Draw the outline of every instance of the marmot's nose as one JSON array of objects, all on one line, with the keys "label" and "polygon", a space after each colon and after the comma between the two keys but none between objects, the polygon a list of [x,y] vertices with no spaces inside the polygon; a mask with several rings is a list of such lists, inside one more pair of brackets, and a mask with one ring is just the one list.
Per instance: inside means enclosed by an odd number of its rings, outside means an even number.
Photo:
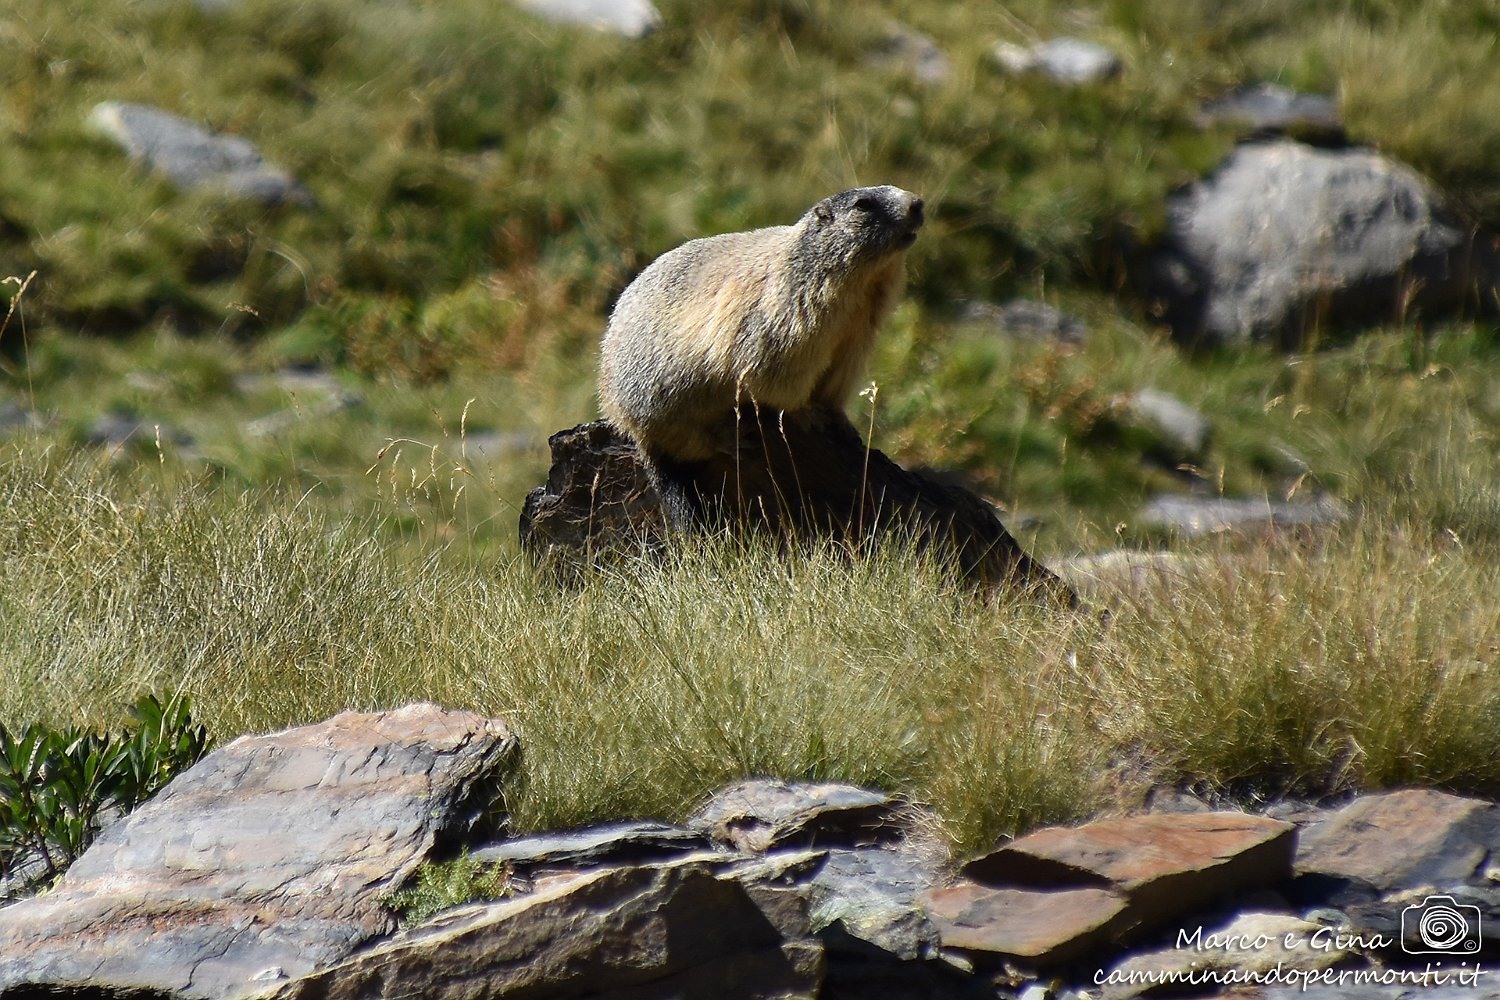
[{"label": "marmot's nose", "polygon": [[922,225],[924,221],[924,201],[919,197],[914,197],[911,202],[908,209],[908,217],[914,228]]}]

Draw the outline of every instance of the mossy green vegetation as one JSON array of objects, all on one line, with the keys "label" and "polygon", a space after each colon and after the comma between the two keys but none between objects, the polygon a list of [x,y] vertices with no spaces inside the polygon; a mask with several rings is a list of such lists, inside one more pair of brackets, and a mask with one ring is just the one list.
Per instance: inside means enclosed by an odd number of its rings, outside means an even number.
[{"label": "mossy green vegetation", "polygon": [[424,923],[439,912],[466,903],[504,898],[515,891],[510,881],[510,874],[504,865],[487,864],[469,856],[466,851],[457,857],[446,861],[425,863],[417,868],[415,878],[409,886],[389,894],[385,899],[386,904],[399,915],[403,923],[411,925]]},{"label": "mossy green vegetation", "polygon": [[[1473,0],[1373,0],[965,5],[802,0],[662,1],[663,29],[638,43],[533,19],[504,3],[253,0],[218,5],[92,0],[85,9],[36,3],[0,15],[0,212],[0,286],[11,312],[0,331],[0,405],[37,413],[41,426],[7,431],[0,452],[0,723],[103,726],[141,690],[182,691],[218,737],[422,698],[509,716],[528,748],[505,804],[518,831],[633,815],[678,818],[717,784],[755,773],[866,782],[932,805],[962,848],[1165,782],[1244,800],[1413,783],[1499,794],[1500,350],[1491,324],[1403,321],[1304,353],[1183,354],[1125,293],[1129,251],[1156,238],[1167,192],[1211,169],[1239,136],[1192,123],[1197,103],[1238,84],[1268,81],[1336,94],[1352,138],[1412,162],[1478,224],[1500,224],[1500,120],[1495,11]],[[852,420],[902,463],[953,469],[1002,506],[1024,543],[1048,561],[1125,546],[1170,551],[1187,567],[1118,598],[1112,620],[1014,602],[978,604],[896,549],[855,561],[825,551],[786,557],[717,538],[663,566],[624,564],[564,594],[531,575],[514,542],[521,499],[546,476],[546,435],[593,416],[594,351],[611,301],[659,252],[702,234],[791,221],[818,198],[851,184],[886,182],[923,193],[931,220],[910,255],[910,293],[884,332]],[[172,188],[87,129],[88,111],[104,99],[148,102],[249,141],[308,186],[314,203],[270,208]],[[1182,489],[1297,499],[1328,493],[1353,511],[1351,522],[1310,535],[1183,540],[1141,522],[1145,498]],[[1109,85],[1070,89],[998,72],[988,48],[1067,33],[1095,38],[1122,54],[1126,71]],[[962,316],[962,304],[1022,295],[1062,306],[1089,327],[1081,346],[1008,338]],[[1146,387],[1173,393],[1213,420],[1204,452],[1184,457],[1128,417],[1123,400]],[[892,16],[932,36],[951,60],[952,79],[933,86],[867,58]],[[113,414],[137,425],[130,439],[89,443],[97,420]]]}]

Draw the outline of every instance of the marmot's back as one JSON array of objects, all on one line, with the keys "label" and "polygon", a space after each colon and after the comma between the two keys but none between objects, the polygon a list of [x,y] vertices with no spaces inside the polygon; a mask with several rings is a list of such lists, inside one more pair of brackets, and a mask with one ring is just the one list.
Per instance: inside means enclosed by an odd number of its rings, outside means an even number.
[{"label": "marmot's back", "polygon": [[887,186],[846,191],[816,204],[796,224],[695,239],[661,256],[640,274],[616,303],[602,345],[599,392],[603,413],[634,438],[646,453],[698,461],[733,449],[734,412],[742,402],[789,411],[817,403],[841,407],[860,379],[877,329],[894,304],[904,275],[904,256],[923,220],[921,199],[898,188]]}]

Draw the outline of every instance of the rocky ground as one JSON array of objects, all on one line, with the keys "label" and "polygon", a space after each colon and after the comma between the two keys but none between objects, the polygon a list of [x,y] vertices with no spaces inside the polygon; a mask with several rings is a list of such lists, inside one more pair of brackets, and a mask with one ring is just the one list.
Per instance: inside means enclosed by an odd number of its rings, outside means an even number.
[{"label": "rocky ground", "polygon": [[[754,780],[722,790],[682,826],[644,820],[551,834],[495,839],[491,812],[521,745],[505,722],[421,704],[382,714],[345,713],[320,724],[240,740],[212,753],[137,811],[114,823],[51,891],[0,908],[0,996],[257,998],[492,997],[1046,997],[1221,996],[1471,997],[1500,995],[1486,965],[1500,949],[1500,897],[1492,861],[1500,847],[1500,811],[1491,803],[1430,790],[1395,791],[1328,805],[1281,803],[1255,815],[1164,793],[1147,809],[1032,832],[974,858],[949,858],[921,806],[851,786]],[[454,907],[419,925],[401,926],[390,896],[427,861],[460,854],[505,873],[502,897]]]}]

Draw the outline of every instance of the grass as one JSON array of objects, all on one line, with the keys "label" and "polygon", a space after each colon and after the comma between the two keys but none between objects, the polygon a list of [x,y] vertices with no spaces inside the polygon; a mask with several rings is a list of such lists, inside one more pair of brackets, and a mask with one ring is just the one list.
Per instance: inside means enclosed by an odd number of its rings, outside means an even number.
[{"label": "grass", "polygon": [[1211,544],[1187,582],[1166,578],[1119,602],[1112,620],[1025,604],[988,605],[950,591],[937,571],[896,550],[852,563],[823,552],[786,557],[720,540],[662,566],[627,563],[566,594],[550,588],[519,561],[480,565],[403,558],[366,523],[332,520],[307,505],[127,483],[100,463],[23,448],[7,452],[0,511],[4,617],[19,626],[1,652],[0,718],[85,719],[146,689],[188,694],[212,732],[225,734],[311,721],[345,708],[377,709],[423,698],[509,717],[528,751],[505,793],[513,828],[532,831],[628,816],[679,818],[719,785],[747,775],[849,781],[890,789],[934,807],[957,848],[970,851],[1037,823],[1069,819],[1163,781],[1242,801],[1418,783],[1482,793],[1500,793],[1500,683],[1489,669],[1500,643],[1500,582],[1493,544],[1439,543],[1383,515],[1314,543]]},{"label": "grass", "polygon": [[[789,220],[830,190],[880,179],[923,191],[932,221],[914,256],[913,293],[927,307],[1060,285],[1112,292],[1127,275],[1126,247],[1149,244],[1161,230],[1163,195],[1213,167],[1237,136],[1192,125],[1195,103],[1236,84],[1267,79],[1338,94],[1356,139],[1394,152],[1437,180],[1480,223],[1500,221],[1500,187],[1491,170],[1500,128],[1479,112],[1500,89],[1492,47],[1495,13],[1474,0],[1298,3],[1268,0],[1230,10],[1190,3],[1069,5],[1031,0],[990,9],[923,3],[860,4],[858,17],[825,0],[738,0],[709,7],[663,0],[664,28],[639,43],[554,25],[478,0],[389,8],[329,0],[248,0],[211,9],[95,0],[86,19],[54,7],[6,16],[1,123],[18,137],[0,160],[0,256],[40,273],[32,305],[42,326],[115,334],[149,325],[279,338],[291,350],[376,371],[403,367],[430,379],[462,365],[520,368],[548,350],[578,348],[596,335],[598,314],[647,260],[691,236]],[[182,192],[130,166],[84,123],[101,99],[147,101],[250,140],[313,190],[315,207],[265,209]],[[1128,70],[1115,84],[1075,91],[998,72],[987,54],[994,40],[1028,41],[1066,32],[1097,38],[1121,52]],[[867,59],[891,16],[930,33],[950,57],[952,80],[932,87]]]},{"label": "grass", "polygon": [[[1180,354],[1127,293],[1133,252],[1160,235],[1164,194],[1211,169],[1239,137],[1191,123],[1198,101],[1261,79],[1336,94],[1351,136],[1416,165],[1478,226],[1500,224],[1500,123],[1475,111],[1500,101],[1494,10],[1473,0],[1268,0],[1238,5],[1021,0],[1001,6],[803,0],[661,1],[664,28],[640,43],[548,24],[493,3],[354,4],[344,0],[249,0],[216,8],[93,0],[85,17],[54,3],[0,15],[0,168],[0,249],[8,308],[0,332],[0,402],[37,413],[43,426],[0,439],[0,722],[107,725],[143,692],[186,693],[218,738],[425,698],[511,717],[528,750],[506,793],[519,831],[641,814],[677,819],[718,784],[753,773],[866,782],[932,805],[960,850],[1040,822],[1077,817],[1161,781],[1240,801],[1412,783],[1500,794],[1495,570],[1500,552],[1500,346],[1486,323],[1398,323],[1306,353]],[[1100,595],[1116,607],[1107,629],[1089,616],[954,595],[931,568],[891,550],[857,563],[814,552],[785,559],[720,541],[661,566],[627,564],[562,594],[537,581],[516,550],[515,519],[526,491],[546,476],[546,435],[592,417],[595,344],[611,301],[647,260],[691,236],[791,220],[819,197],[852,183],[895,182],[924,194],[930,221],[910,257],[910,293],[882,336],[854,422],[900,462],[955,470],[1004,508],[1026,545],[1051,562],[1124,547],[1166,553],[1181,571]],[[86,129],[87,112],[101,99],[147,101],[250,140],[314,192],[313,207],[262,208],[174,190]],[[1180,492],[1342,500],[1355,518],[1317,536],[1178,539],[1139,522],[1148,496]],[[1126,72],[1110,85],[1071,91],[994,69],[991,42],[1093,37],[1122,54]],[[961,302],[1021,295],[1059,305],[1087,322],[1083,346],[1017,341],[957,318]],[[933,87],[867,61],[889,16],[929,33],[950,57],[953,79]],[[1190,457],[1130,418],[1125,399],[1146,387],[1172,393],[1212,418],[1210,445]],[[90,445],[95,421],[111,415],[140,422],[130,441]]]}]

